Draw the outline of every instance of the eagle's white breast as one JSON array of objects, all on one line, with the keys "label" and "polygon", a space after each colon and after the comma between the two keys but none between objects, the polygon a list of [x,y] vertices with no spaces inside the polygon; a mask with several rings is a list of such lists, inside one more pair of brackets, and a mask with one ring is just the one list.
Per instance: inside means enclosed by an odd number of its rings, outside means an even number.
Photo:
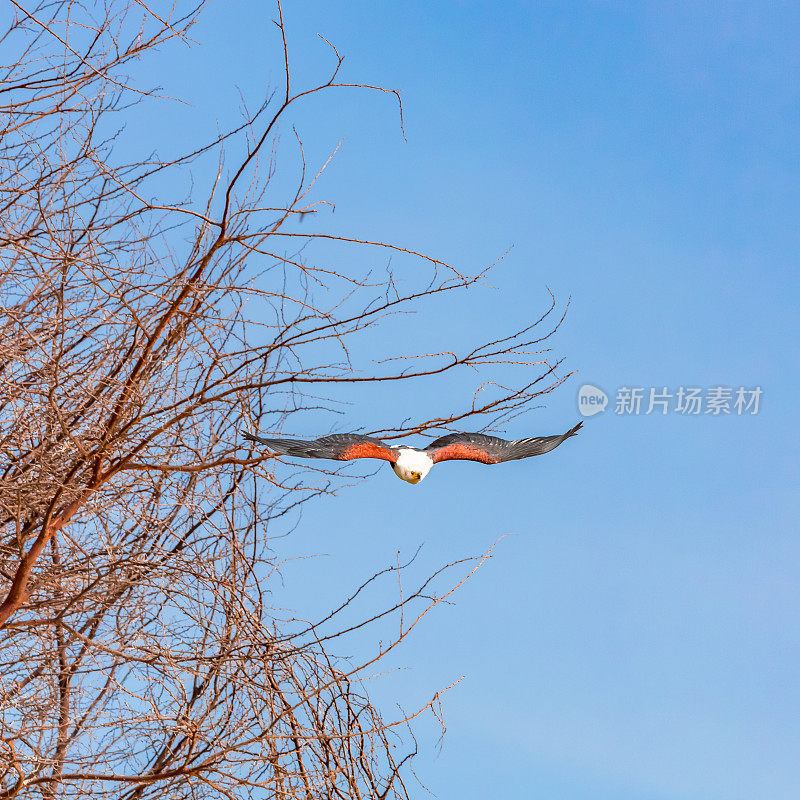
[{"label": "eagle's white breast", "polygon": [[420,482],[428,473],[433,465],[432,459],[424,452],[411,448],[400,447],[399,450],[400,454],[396,463],[392,464],[392,468],[401,479],[413,484]]}]

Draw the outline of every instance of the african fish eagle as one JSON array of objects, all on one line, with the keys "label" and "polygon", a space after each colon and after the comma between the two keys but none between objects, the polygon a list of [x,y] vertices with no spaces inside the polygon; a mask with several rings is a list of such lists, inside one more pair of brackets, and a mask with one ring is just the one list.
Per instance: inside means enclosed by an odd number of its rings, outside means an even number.
[{"label": "african fish eagle", "polygon": [[422,450],[404,445],[388,445],[376,438],[354,433],[330,435],[309,441],[258,437],[245,433],[244,438],[267,446],[273,453],[303,458],[320,458],[344,461],[365,458],[370,458],[388,461],[397,476],[403,480],[413,484],[419,483],[436,463],[449,460],[470,460],[485,464],[495,464],[547,453],[578,432],[584,423],[580,422],[563,435],[546,436],[507,441],[497,437],[476,433],[453,433],[435,440]]}]

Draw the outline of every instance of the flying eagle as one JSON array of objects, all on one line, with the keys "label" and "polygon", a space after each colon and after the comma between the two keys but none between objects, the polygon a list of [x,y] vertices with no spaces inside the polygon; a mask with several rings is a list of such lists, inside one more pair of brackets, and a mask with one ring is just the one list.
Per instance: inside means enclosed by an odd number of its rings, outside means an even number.
[{"label": "flying eagle", "polygon": [[453,433],[437,439],[422,450],[404,445],[388,445],[376,438],[354,433],[329,435],[312,441],[264,438],[245,433],[245,439],[265,445],[274,453],[303,458],[320,458],[344,461],[365,458],[370,458],[388,461],[397,476],[403,480],[413,484],[419,483],[436,463],[449,460],[469,460],[487,464],[494,464],[544,454],[559,446],[564,441],[577,433],[584,423],[580,422],[564,434],[507,441],[497,437],[476,433]]}]

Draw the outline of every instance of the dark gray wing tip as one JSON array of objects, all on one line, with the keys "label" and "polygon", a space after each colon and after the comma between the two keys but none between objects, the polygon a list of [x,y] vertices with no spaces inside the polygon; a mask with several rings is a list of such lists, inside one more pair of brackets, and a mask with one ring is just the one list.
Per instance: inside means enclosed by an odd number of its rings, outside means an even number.
[{"label": "dark gray wing tip", "polygon": [[509,455],[509,459],[522,458],[528,457],[532,455],[540,455],[551,451],[557,447],[569,438],[577,434],[583,425],[583,421],[581,421],[565,433],[560,435],[538,437],[510,442]]},{"label": "dark gray wing tip", "polygon": [[249,433],[245,432],[241,435],[247,440],[255,443],[264,445],[271,446],[276,440],[265,439]]}]

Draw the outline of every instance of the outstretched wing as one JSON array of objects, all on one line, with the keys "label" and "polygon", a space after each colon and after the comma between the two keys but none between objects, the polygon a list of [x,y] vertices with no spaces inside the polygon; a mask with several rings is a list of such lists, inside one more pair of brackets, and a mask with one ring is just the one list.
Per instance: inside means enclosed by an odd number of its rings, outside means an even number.
[{"label": "outstretched wing", "polygon": [[244,432],[245,439],[265,445],[275,453],[302,458],[320,458],[340,460],[351,460],[363,458],[373,458],[396,463],[398,456],[397,451],[379,440],[371,437],[359,434],[336,434],[309,441],[258,437]]},{"label": "outstretched wing", "polygon": [[565,434],[508,441],[497,437],[474,433],[451,434],[436,440],[426,447],[425,451],[435,463],[447,460],[471,460],[486,464],[495,464],[507,461],[529,457],[546,453],[557,447],[568,438],[576,434],[584,423],[580,422]]}]

